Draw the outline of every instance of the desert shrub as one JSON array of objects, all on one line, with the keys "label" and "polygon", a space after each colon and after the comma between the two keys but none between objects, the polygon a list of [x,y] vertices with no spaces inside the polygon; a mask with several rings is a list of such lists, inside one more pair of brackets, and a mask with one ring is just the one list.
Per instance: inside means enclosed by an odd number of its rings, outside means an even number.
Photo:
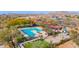
[{"label": "desert shrub", "polygon": [[21,43],[28,40],[28,39],[24,37],[21,35],[19,36],[17,36],[16,39],[17,43]]},{"label": "desert shrub", "polygon": [[16,39],[18,43],[23,42],[22,37],[16,37]]}]

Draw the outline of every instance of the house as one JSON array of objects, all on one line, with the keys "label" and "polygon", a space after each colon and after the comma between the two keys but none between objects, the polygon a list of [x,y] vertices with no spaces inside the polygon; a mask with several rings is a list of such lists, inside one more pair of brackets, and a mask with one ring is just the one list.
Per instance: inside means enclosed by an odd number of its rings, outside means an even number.
[{"label": "house", "polygon": [[58,32],[62,32],[63,27],[62,26],[54,25],[49,25],[49,29],[50,28],[53,30],[51,31]]}]

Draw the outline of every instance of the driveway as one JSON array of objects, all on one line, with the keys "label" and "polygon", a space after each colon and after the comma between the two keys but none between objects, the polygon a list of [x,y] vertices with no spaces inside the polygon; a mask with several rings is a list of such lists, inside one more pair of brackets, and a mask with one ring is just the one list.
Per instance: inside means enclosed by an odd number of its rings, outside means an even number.
[{"label": "driveway", "polygon": [[62,39],[63,40],[66,40],[70,38],[69,34],[68,36],[67,33],[62,33],[58,34],[56,37],[50,36],[48,36],[45,40],[50,43],[52,40],[52,43],[60,43]]}]

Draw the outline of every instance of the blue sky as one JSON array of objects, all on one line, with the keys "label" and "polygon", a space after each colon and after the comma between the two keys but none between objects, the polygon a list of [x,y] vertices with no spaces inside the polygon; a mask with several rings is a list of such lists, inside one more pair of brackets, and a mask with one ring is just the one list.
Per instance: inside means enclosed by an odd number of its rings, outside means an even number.
[{"label": "blue sky", "polygon": [[0,14],[12,14],[10,13],[19,14],[47,14],[49,12],[47,11],[0,11]]},{"label": "blue sky", "polygon": [[[0,14],[47,14],[51,11],[0,11]],[[79,11],[68,11],[66,12],[72,13],[79,14]],[[53,11],[52,10],[52,12],[53,12]]]}]

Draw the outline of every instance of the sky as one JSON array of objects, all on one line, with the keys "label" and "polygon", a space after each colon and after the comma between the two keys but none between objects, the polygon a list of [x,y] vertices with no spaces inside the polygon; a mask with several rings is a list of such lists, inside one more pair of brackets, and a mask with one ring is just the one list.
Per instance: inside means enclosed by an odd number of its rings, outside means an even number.
[{"label": "sky", "polygon": [[46,11],[44,10],[49,11],[79,11],[79,7],[78,9],[79,4],[79,0],[0,0],[0,11]]},{"label": "sky", "polygon": [[0,11],[0,14],[48,14],[48,11]]},{"label": "sky", "polygon": [[24,14],[41,14],[39,13],[43,14],[47,14],[48,12],[46,11],[79,11],[78,4],[79,6],[79,1],[77,0],[0,0],[0,14],[7,14],[11,13]]}]

